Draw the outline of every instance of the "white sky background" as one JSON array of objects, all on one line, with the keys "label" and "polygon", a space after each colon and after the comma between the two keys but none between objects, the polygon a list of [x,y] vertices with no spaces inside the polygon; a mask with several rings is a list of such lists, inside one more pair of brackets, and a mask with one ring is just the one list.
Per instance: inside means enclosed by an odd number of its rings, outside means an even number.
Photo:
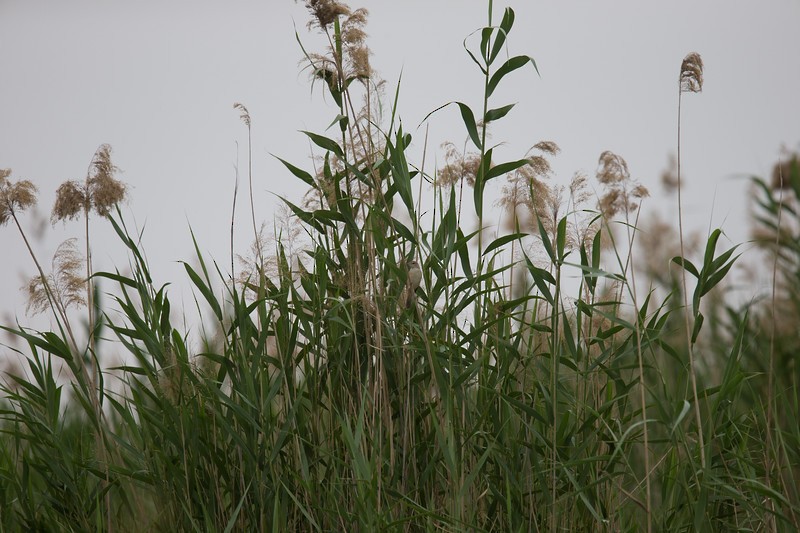
[{"label": "white sky background", "polygon": [[[240,191],[236,218],[237,252],[244,252],[252,237],[246,182],[246,130],[232,104],[240,101],[249,108],[253,122],[254,187],[257,216],[271,222],[279,194],[298,202],[306,187],[268,154],[272,153],[310,170],[308,141],[298,130],[324,131],[338,111],[332,101],[310,85],[292,24],[310,51],[321,50],[322,42],[305,28],[308,16],[303,4],[289,0],[233,1],[40,1],[0,0],[0,168],[13,168],[12,180],[30,179],[40,188],[39,211],[48,219],[57,186],[67,179],[83,180],[94,152],[101,143],[112,144],[114,162],[125,171],[119,177],[131,186],[125,212],[128,223],[145,229],[143,242],[157,283],[176,282],[180,287],[187,278],[177,261],[194,259],[190,224],[202,251],[228,271],[230,218],[237,145],[239,141]],[[601,151],[611,150],[625,157],[634,176],[653,192],[648,204],[674,216],[674,198],[662,195],[658,179],[676,145],[677,80],[682,59],[690,51],[700,52],[705,64],[704,92],[684,95],[682,148],[686,211],[694,227],[721,226],[734,244],[747,239],[746,180],[734,176],[768,175],[782,148],[800,149],[800,2],[796,0],[643,2],[639,1],[495,1],[495,24],[508,4],[516,10],[516,22],[508,44],[510,55],[529,54],[538,62],[541,78],[528,68],[507,76],[493,97],[493,107],[519,102],[509,116],[493,127],[493,141],[507,143],[495,152],[495,162],[520,158],[538,140],[554,140],[563,151],[555,160],[555,181],[566,184],[578,169],[593,177]],[[391,99],[402,69],[399,112],[406,130],[415,136],[414,154],[421,154],[425,128],[416,129],[425,115],[447,101],[460,100],[479,110],[482,86],[481,74],[462,49],[463,38],[486,23],[486,3],[478,0],[366,0],[360,4],[353,0],[350,7],[368,7],[373,68],[387,81],[386,98]],[[0,323],[30,323],[19,288],[35,269],[14,226],[0,227]],[[466,136],[457,108],[447,108],[431,118],[427,170],[444,161],[440,143],[449,139],[461,145]],[[108,224],[96,220],[92,227],[95,270],[125,268],[128,260]],[[56,246],[67,237],[82,237],[78,221],[49,228],[33,243],[41,262],[48,263]],[[33,235],[36,219],[27,213],[21,220]]]}]

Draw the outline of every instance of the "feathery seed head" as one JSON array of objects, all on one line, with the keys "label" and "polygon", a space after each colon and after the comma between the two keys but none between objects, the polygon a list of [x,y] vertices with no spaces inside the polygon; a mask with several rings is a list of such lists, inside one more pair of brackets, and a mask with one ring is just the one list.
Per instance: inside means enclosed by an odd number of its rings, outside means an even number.
[{"label": "feathery seed head", "polygon": [[61,184],[57,190],[56,195],[56,201],[51,214],[51,223],[75,219],[83,211],[88,211],[91,203],[84,187],[75,181],[70,180]]},{"label": "feathery seed head", "polygon": [[440,185],[449,186],[453,185],[463,180],[471,187],[474,186],[480,164],[480,155],[476,153],[472,153],[462,154],[452,142],[446,142],[441,145],[445,150],[446,165],[439,171],[436,180]]},{"label": "feathery seed head", "polygon": [[622,157],[610,151],[605,151],[600,155],[596,177],[598,181],[603,185],[605,190],[599,201],[599,208],[605,218],[610,219],[620,212],[628,213],[637,209],[640,204],[633,199],[641,199],[650,195],[648,189],[632,179],[627,163]]},{"label": "feathery seed head", "polygon": [[630,173],[626,161],[620,156],[610,151],[604,151],[600,156],[598,164],[597,178],[600,183],[605,184],[620,183],[630,179]]},{"label": "feathery seed head", "polygon": [[127,189],[125,184],[107,174],[102,174],[90,179],[89,184],[93,206],[96,213],[102,216],[109,216],[112,207],[124,199]]},{"label": "feathery seed head", "polygon": [[569,186],[570,195],[572,199],[573,205],[579,205],[585,203],[592,196],[588,188],[588,178],[585,173],[578,171],[574,173]]},{"label": "feathery seed head", "polygon": [[126,192],[126,185],[113,177],[119,169],[111,162],[111,145],[103,144],[98,148],[93,159],[92,166],[93,172],[87,177],[86,186],[88,193],[88,200],[96,213],[102,216],[108,216],[112,207],[124,199]]},{"label": "feathery seed head", "polygon": [[532,147],[544,153],[554,156],[558,154],[561,151],[559,146],[555,142],[551,141],[541,141]]},{"label": "feathery seed head", "polygon": [[681,64],[680,79],[680,91],[697,93],[702,91],[703,81],[703,62],[701,56],[695,52],[691,52],[685,56]]},{"label": "feathery seed head", "polygon": [[7,178],[11,173],[11,169],[2,169],[0,172],[0,225],[4,225],[14,214],[18,210],[22,211],[36,204],[37,199],[36,194],[38,190],[34,184],[28,180],[23,180],[13,183]]},{"label": "feathery seed head", "polygon": [[[47,277],[47,286],[54,292],[53,296],[59,300],[64,308],[86,306],[85,292],[86,288],[86,279],[83,274],[84,259],[77,247],[77,239],[71,238],[61,243],[56,250],[52,262],[52,272]],[[27,296],[27,311],[30,315],[44,312],[49,309],[50,303],[49,296],[41,275],[37,275],[30,279],[23,289]]]},{"label": "feathery seed head", "polygon": [[631,192],[631,196],[635,198],[640,199],[645,198],[650,196],[649,190],[644,186],[638,183]]},{"label": "feathery seed head", "polygon": [[793,172],[800,180],[800,156],[796,153],[790,155],[788,158],[775,164],[773,168],[771,183],[772,188],[776,190],[792,188],[792,176]]},{"label": "feathery seed head", "polygon": [[544,157],[540,155],[535,155],[528,158],[528,162],[527,167],[532,171],[534,176],[543,177],[547,177],[551,173],[552,169],[550,164],[548,160]]},{"label": "feathery seed head", "polygon": [[114,165],[111,159],[112,147],[107,144],[102,144],[96,151],[92,159],[84,185],[72,180],[62,183],[56,191],[56,200],[51,215],[51,223],[75,219],[83,212],[88,214],[91,209],[101,216],[108,216],[113,206],[122,201],[126,194],[127,186],[113,176],[120,169]]},{"label": "feathery seed head", "polygon": [[251,118],[248,109],[242,104],[237,102],[233,104],[233,108],[240,110],[241,114],[240,115],[240,119],[245,123],[248,128],[251,126]]},{"label": "feathery seed head", "polygon": [[322,29],[324,29],[336,20],[337,16],[350,14],[350,10],[347,5],[333,0],[308,0],[304,3],[306,7],[316,19],[316,24]]}]

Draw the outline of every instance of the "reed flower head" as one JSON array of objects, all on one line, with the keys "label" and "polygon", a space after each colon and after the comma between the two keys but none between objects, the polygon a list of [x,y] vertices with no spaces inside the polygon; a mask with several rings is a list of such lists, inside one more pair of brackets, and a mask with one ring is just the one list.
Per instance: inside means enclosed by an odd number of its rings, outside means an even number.
[{"label": "reed flower head", "polygon": [[51,222],[54,224],[60,221],[72,220],[78,217],[82,213],[87,214],[92,210],[101,216],[108,216],[115,205],[124,199],[127,189],[126,185],[114,177],[118,169],[111,160],[111,146],[103,143],[94,154],[84,185],[72,180],[62,183],[57,190],[55,203],[51,215]]},{"label": "reed flower head", "polygon": [[638,201],[650,195],[648,189],[632,179],[627,163],[622,157],[610,151],[604,151],[600,156],[596,176],[597,180],[604,186],[605,190],[599,201],[599,208],[605,218],[610,219],[620,212],[628,213],[637,209],[639,205]]},{"label": "reed flower head", "polygon": [[438,173],[436,180],[439,185],[450,186],[465,180],[470,187],[474,186],[481,158],[479,154],[471,152],[462,154],[452,142],[444,142],[441,147],[445,150],[445,156],[446,164]]},{"label": "reed flower head", "polygon": [[102,174],[90,179],[89,184],[92,202],[95,212],[102,216],[108,216],[115,205],[124,199],[127,187],[121,182],[106,174]]},{"label": "reed flower head", "polygon": [[29,207],[35,205],[37,200],[36,196],[37,190],[36,186],[28,180],[21,180],[15,183],[11,182],[8,178],[11,173],[11,169],[0,169],[0,225],[5,225],[14,215],[18,211],[23,211]]},{"label": "reed flower head", "polygon": [[680,91],[698,93],[702,91],[703,83],[703,62],[701,56],[695,52],[691,52],[685,56],[681,65],[680,78]]},{"label": "reed flower head", "polygon": [[305,5],[307,9],[311,12],[315,20],[309,23],[310,25],[316,23],[322,29],[326,28],[335,21],[338,16],[350,14],[350,9],[346,4],[332,0],[306,0]]},{"label": "reed flower head", "polygon": [[793,173],[800,181],[800,156],[796,153],[788,155],[790,156],[775,164],[772,172],[771,185],[773,189],[777,190],[788,189],[792,189],[792,177]]},{"label": "reed flower head", "polygon": [[233,108],[240,110],[240,118],[245,124],[249,128],[251,125],[251,118],[248,109],[242,104],[237,102],[233,104]]},{"label": "reed flower head", "polygon": [[58,221],[75,219],[83,212],[90,208],[90,204],[88,196],[85,192],[85,188],[72,179],[61,184],[57,190],[56,195],[56,201],[52,211],[51,219],[54,223]]},{"label": "reed flower head", "polygon": [[30,279],[23,289],[27,296],[27,313],[34,314],[45,312],[50,308],[50,301],[48,295],[47,286],[54,292],[53,296],[59,300],[64,308],[86,306],[85,291],[86,278],[82,276],[83,257],[78,250],[76,238],[71,238],[60,244],[55,253],[52,262],[52,272],[47,277],[46,287],[41,275],[37,275]]},{"label": "reed flower head", "polygon": [[601,184],[608,185],[616,183],[621,183],[630,180],[630,172],[627,163],[624,158],[610,151],[604,151],[599,157],[597,174],[596,175],[597,179]]}]

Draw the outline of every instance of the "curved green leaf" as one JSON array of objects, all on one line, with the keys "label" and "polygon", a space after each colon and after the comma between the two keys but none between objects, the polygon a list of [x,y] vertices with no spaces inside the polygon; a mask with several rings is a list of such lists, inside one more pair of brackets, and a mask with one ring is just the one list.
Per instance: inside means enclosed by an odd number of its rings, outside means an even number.
[{"label": "curved green leaf", "polygon": [[487,87],[487,97],[492,94],[503,77],[513,71],[523,67],[530,62],[538,74],[539,72],[535,60],[529,56],[520,55],[508,59],[492,76]]}]

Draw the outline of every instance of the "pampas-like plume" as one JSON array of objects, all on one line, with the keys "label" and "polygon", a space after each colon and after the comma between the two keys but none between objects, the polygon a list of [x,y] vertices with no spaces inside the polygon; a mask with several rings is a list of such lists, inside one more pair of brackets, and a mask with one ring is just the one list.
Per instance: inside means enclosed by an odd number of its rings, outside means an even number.
[{"label": "pampas-like plume", "polygon": [[697,93],[702,91],[703,83],[703,62],[701,56],[695,52],[691,52],[685,56],[681,65],[680,82],[681,92],[690,92]]},{"label": "pampas-like plume", "polygon": [[[53,292],[53,296],[58,299],[63,309],[86,305],[84,294],[86,280],[81,275],[84,259],[76,247],[77,239],[71,238],[60,244],[55,253],[52,262],[52,271],[47,280],[49,286]],[[46,288],[41,275],[32,277],[23,289],[27,294],[27,313],[37,314],[47,311],[50,305]]]},{"label": "pampas-like plume", "polygon": [[638,208],[638,200],[649,196],[649,192],[646,187],[636,182],[631,178],[627,163],[622,157],[610,151],[605,151],[599,156],[598,168],[596,176],[598,181],[605,186],[605,191],[599,200],[599,209],[608,220],[620,212],[630,213]]},{"label": "pampas-like plume", "polygon": [[0,226],[6,224],[14,215],[18,211],[22,211],[36,204],[37,199],[36,194],[38,190],[34,184],[27,180],[23,180],[13,183],[8,179],[11,173],[11,169],[0,169]]},{"label": "pampas-like plume", "polygon": [[88,215],[91,210],[101,216],[108,216],[113,206],[122,201],[125,197],[127,189],[126,185],[114,177],[119,168],[114,165],[111,160],[111,145],[103,144],[97,149],[90,164],[84,184],[72,180],[62,183],[57,190],[55,203],[51,215],[51,222],[54,224],[61,221],[74,220],[82,214]]},{"label": "pampas-like plume", "polygon": [[335,21],[338,16],[351,14],[349,7],[345,4],[331,0],[307,0],[305,3],[306,8],[310,11],[316,20],[308,24],[316,23],[322,30]]},{"label": "pampas-like plume", "polygon": [[461,153],[455,145],[451,142],[444,142],[441,147],[445,150],[446,165],[438,172],[436,180],[439,185],[449,187],[465,180],[469,187],[474,186],[480,162],[480,155],[476,153]]},{"label": "pampas-like plume", "polygon": [[251,125],[251,118],[248,110],[245,105],[237,102],[233,104],[233,108],[239,110],[241,114],[240,113],[240,118],[245,124],[249,128]]}]

